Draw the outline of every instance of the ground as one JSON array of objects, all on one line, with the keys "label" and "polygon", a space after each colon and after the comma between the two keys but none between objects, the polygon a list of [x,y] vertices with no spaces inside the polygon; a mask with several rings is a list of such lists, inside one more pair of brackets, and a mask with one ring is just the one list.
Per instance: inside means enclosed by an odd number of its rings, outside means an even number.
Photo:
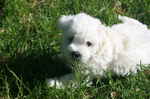
[{"label": "ground", "polygon": [[69,72],[69,69],[66,68],[66,63],[59,57],[60,53],[60,44],[62,40],[62,36],[61,31],[57,29],[57,20],[61,15],[68,14],[75,14],[81,12],[85,12],[100,19],[104,24],[111,25],[118,22],[117,14],[124,15],[135,18],[146,24],[150,27],[150,0],[1,0],[0,3],[0,99],[11,99],[15,98],[20,99],[110,99],[118,98],[125,99],[150,99],[150,69],[143,70],[136,75],[133,75],[125,77],[114,77],[108,74],[108,78],[99,78],[99,81],[94,86],[88,87],[83,84],[82,81],[79,81],[79,88],[68,88],[64,89],[48,88],[45,83],[45,79],[51,77],[59,76]]}]

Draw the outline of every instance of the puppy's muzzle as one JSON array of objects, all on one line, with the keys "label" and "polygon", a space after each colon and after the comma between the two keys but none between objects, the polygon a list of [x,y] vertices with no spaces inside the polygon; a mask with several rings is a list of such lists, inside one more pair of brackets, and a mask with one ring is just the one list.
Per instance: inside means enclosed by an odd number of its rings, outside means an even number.
[{"label": "puppy's muzzle", "polygon": [[78,51],[75,51],[71,52],[71,55],[73,59],[78,59],[76,60],[81,59],[81,55]]}]

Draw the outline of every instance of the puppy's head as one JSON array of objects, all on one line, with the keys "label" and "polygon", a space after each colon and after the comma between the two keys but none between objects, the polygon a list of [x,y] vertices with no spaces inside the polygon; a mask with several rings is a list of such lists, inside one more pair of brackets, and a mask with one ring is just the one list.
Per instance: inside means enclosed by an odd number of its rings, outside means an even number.
[{"label": "puppy's head", "polygon": [[84,13],[79,13],[81,14],[66,16],[62,16],[59,20],[59,28],[64,31],[63,36],[63,45],[62,49],[64,54],[68,59],[81,61],[83,63],[87,63],[92,60],[92,59],[97,53],[102,42],[101,42],[104,37],[103,28],[102,30],[103,26],[102,27],[101,22],[99,20]]}]

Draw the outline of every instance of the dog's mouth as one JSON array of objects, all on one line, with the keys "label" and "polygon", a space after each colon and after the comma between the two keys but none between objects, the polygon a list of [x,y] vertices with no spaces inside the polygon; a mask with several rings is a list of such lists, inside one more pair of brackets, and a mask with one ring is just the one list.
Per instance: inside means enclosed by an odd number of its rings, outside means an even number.
[{"label": "dog's mouth", "polygon": [[72,70],[75,70],[82,71],[86,69],[86,64],[85,64],[80,61],[76,60],[72,62],[71,66]]},{"label": "dog's mouth", "polygon": [[76,62],[74,63],[80,63],[81,61],[81,59],[79,58],[71,57],[71,60],[74,62],[72,63]]}]

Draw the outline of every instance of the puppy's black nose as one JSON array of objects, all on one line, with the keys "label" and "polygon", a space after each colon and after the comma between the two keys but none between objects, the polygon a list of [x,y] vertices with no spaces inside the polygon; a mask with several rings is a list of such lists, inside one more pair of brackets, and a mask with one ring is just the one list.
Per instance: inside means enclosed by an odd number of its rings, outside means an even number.
[{"label": "puppy's black nose", "polygon": [[78,59],[80,59],[81,58],[81,54],[77,51],[73,51],[71,54],[73,58]]}]

